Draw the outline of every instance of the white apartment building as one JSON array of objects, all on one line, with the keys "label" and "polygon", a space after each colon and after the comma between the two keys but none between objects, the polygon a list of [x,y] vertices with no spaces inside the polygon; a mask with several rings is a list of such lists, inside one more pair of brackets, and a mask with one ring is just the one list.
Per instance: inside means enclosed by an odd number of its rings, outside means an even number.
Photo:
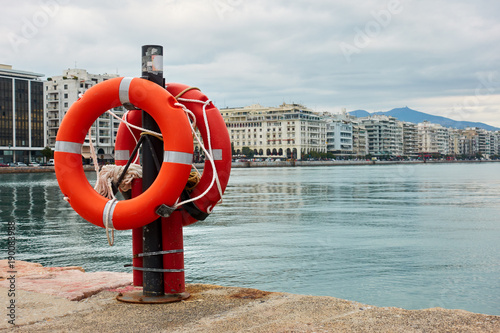
[{"label": "white apartment building", "polygon": [[[63,71],[63,75],[49,77],[44,83],[44,91],[46,103],[47,127],[47,145],[54,150],[57,132],[61,122],[66,113],[71,106],[79,97],[82,94],[91,87],[99,83],[108,79],[118,77],[118,74],[91,74],[83,69],[68,69]],[[105,113],[94,124],[91,129],[91,133],[94,145],[99,158],[109,160],[113,159],[114,147],[114,141],[119,124],[118,120]],[[82,155],[86,158],[90,158],[89,142],[87,138],[82,149]],[[122,116],[124,109],[120,107],[112,111]]]},{"label": "white apartment building", "polygon": [[376,156],[389,155],[398,156],[403,155],[403,134],[402,127],[398,125],[398,121],[393,117],[382,115],[375,115],[368,117],[360,118],[361,123],[366,129],[368,144],[368,153]]},{"label": "white apartment building", "polygon": [[327,149],[326,138],[326,124],[318,114],[299,104],[283,104],[278,107],[264,107],[258,104],[248,106],[240,108],[228,108],[220,110],[229,132],[234,152],[237,155],[241,154],[245,146],[254,151],[256,157],[291,158],[300,159],[306,154],[313,151],[325,153]]},{"label": "white apartment building", "polygon": [[357,118],[348,114],[345,108],[343,108],[341,113],[334,114],[327,112],[323,112],[322,119],[327,123],[327,152],[337,155],[353,155],[355,137],[353,131],[353,122],[355,122]]},{"label": "white apartment building", "polygon": [[352,154],[353,150],[353,134],[352,123],[341,120],[328,119],[326,120],[327,142],[327,152],[335,154],[346,155]]},{"label": "white apartment building", "polygon": [[498,150],[498,139],[497,135],[493,132],[485,130],[486,129],[475,128],[476,133],[478,137],[478,150],[483,156],[488,157],[491,155],[497,154]]},{"label": "white apartment building", "polygon": [[398,124],[401,128],[403,139],[403,156],[416,156],[418,153],[418,134],[417,125],[413,123],[407,122],[398,122]]},{"label": "white apartment building", "polygon": [[448,128],[442,126],[438,124],[431,123],[427,121],[418,124],[419,146],[419,151],[423,153],[432,153],[449,154],[449,135]]}]

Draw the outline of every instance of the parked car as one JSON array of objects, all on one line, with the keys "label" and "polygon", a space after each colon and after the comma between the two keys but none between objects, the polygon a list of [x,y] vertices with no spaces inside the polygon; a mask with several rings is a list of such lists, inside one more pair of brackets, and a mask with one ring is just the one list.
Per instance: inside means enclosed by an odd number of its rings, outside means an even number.
[{"label": "parked car", "polygon": [[17,161],[16,166],[23,167],[28,166],[23,162],[18,162]]},{"label": "parked car", "polygon": [[35,162],[32,163],[31,162],[29,166],[34,167],[38,167],[41,165],[39,163]]},{"label": "parked car", "polygon": [[9,165],[5,163],[0,163],[0,167],[8,167]]}]

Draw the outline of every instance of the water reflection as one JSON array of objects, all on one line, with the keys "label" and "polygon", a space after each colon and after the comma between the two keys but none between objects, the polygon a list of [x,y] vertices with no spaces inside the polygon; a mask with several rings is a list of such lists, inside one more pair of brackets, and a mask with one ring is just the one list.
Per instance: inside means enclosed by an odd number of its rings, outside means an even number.
[{"label": "water reflection", "polygon": [[[16,238],[17,252],[16,259],[39,262],[45,265],[77,265],[89,270],[124,270],[123,264],[129,263],[131,250],[130,231],[117,232],[121,242],[115,247],[109,248],[103,229],[94,226],[80,218],[63,198],[54,174],[8,174],[0,176],[0,221],[6,226],[8,221],[15,221],[17,232]],[[6,236],[7,228],[3,227],[0,242],[2,248],[6,248]]]},{"label": "water reflection", "polygon": [[[207,220],[188,226],[184,230],[186,281],[241,286],[314,295],[328,295],[376,305],[421,308],[438,306],[499,315],[500,286],[497,282],[500,274],[500,231],[499,214],[500,182],[496,164],[464,165],[372,166],[310,168],[234,169],[222,203]],[[131,271],[123,266],[131,261],[131,231],[118,232],[116,246],[108,247],[104,230],[81,219],[62,198],[54,174],[34,175],[0,175],[0,218],[2,222],[15,221],[18,229],[19,259],[39,262],[45,265],[77,265],[89,270]],[[0,241],[4,249],[6,240],[4,226]]]},{"label": "water reflection", "polygon": [[[216,208],[215,217],[186,229],[188,280],[194,282],[202,280],[220,284],[221,279],[238,285],[291,292],[333,296],[364,301],[373,304],[417,308],[438,306],[453,308],[459,307],[473,311],[497,314],[500,286],[487,277],[493,272],[499,274],[500,248],[495,238],[500,236],[500,226],[498,222],[500,186],[495,164],[487,165],[409,166],[310,168],[251,170],[234,170],[223,205]],[[463,291],[453,297],[449,297],[453,290]]]}]

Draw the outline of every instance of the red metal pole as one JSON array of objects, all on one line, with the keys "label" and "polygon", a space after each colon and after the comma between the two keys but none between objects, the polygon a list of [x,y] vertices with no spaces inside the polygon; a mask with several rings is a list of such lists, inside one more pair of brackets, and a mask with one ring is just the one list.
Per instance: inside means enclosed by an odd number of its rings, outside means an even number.
[{"label": "red metal pole", "polygon": [[179,211],[175,211],[169,218],[162,218],[162,239],[163,251],[168,252],[163,255],[163,267],[167,270],[164,274],[164,290],[165,294],[183,294],[181,300],[190,296],[185,291],[184,255],[183,250],[183,234],[182,213]]},{"label": "red metal pole", "polygon": [[[132,230],[132,238],[133,260],[133,267],[143,267],[143,257],[136,257],[138,254],[143,253],[143,244],[142,227]],[[132,198],[138,196],[142,193],[142,178],[137,178],[132,181]],[[143,286],[143,271],[133,269],[133,286]]]}]

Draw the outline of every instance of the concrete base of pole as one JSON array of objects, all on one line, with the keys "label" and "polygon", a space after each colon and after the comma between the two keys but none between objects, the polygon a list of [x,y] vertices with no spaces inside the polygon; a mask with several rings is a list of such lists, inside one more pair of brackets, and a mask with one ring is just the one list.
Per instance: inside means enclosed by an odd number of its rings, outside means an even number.
[{"label": "concrete base of pole", "polygon": [[163,296],[145,296],[142,291],[134,291],[136,292],[121,293],[115,298],[119,301],[129,303],[152,304],[160,304],[167,303],[176,302],[190,298],[190,293],[186,292],[175,294],[167,294]]}]

